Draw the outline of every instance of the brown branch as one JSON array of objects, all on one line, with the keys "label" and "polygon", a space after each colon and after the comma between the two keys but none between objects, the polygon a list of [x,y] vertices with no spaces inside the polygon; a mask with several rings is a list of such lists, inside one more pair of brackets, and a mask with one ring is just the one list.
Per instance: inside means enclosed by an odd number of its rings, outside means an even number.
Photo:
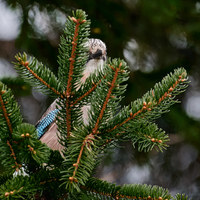
[{"label": "brown branch", "polygon": [[20,57],[17,57],[18,60],[20,64],[24,66],[32,75],[42,83],[48,88],[54,92],[54,93],[58,95],[62,98],[64,98],[63,94],[62,94],[54,88],[52,87],[45,81],[39,76],[31,69],[30,68],[28,65],[29,65],[29,62],[27,61],[23,62],[25,61],[22,61]]},{"label": "brown branch", "polygon": [[12,167],[12,168],[16,168],[16,171],[19,171],[19,167],[20,168],[23,166],[20,164],[18,164],[16,160],[17,160],[16,156],[12,147],[9,141],[7,139],[7,145],[9,146],[11,153],[11,157],[13,157],[15,165],[13,166]]},{"label": "brown branch", "polygon": [[108,132],[111,132],[119,127],[123,125],[134,118],[139,114],[145,110],[147,109],[143,106],[142,109],[138,110],[137,112],[133,114],[134,113],[130,113],[130,117],[129,117],[126,119],[121,123],[116,125],[111,129],[108,130]]},{"label": "brown branch", "polygon": [[9,117],[8,118],[9,114],[7,112],[4,101],[3,100],[2,95],[7,91],[4,90],[2,91],[0,91],[0,100],[1,108],[3,112],[4,117],[5,117],[8,128],[10,132],[10,136],[11,135],[13,131],[11,123]]},{"label": "brown branch", "polygon": [[93,88],[91,88],[85,93],[80,97],[75,100],[71,105],[71,107],[75,105],[84,98],[94,91],[98,85],[101,81],[100,79],[99,82],[95,84],[94,82],[92,87]]},{"label": "brown branch", "polygon": [[122,65],[122,63],[120,63],[118,68],[114,69],[113,67],[113,69],[115,72],[112,82],[111,84],[110,82],[110,87],[105,100],[103,106],[101,110],[98,119],[97,117],[97,121],[95,125],[95,126],[92,131],[93,135],[96,134],[99,126],[100,121],[102,118],[107,105],[112,93],[113,88],[115,87],[115,83],[117,79],[118,75],[119,72]]},{"label": "brown branch", "polygon": [[173,86],[169,88],[167,92],[165,92],[165,94],[161,97],[157,103],[157,105],[161,103],[166,97],[171,97],[171,94],[169,93],[173,93],[172,92],[179,83],[185,81],[185,79],[182,79],[182,75],[183,75],[182,73],[179,77],[179,78],[173,85]]},{"label": "brown branch", "polygon": [[[10,138],[13,132],[12,125],[9,118],[9,113],[7,113],[7,111],[4,101],[2,97],[2,95],[6,93],[6,92],[7,91],[4,90],[0,91],[0,100],[1,108],[3,112],[4,118],[5,116],[6,121],[9,131]],[[15,167],[17,172],[21,166],[21,165],[16,162],[16,156],[12,147],[9,141],[7,139],[7,145],[9,146],[11,153],[11,157],[13,157],[15,165],[16,166],[12,166],[13,168]]]},{"label": "brown branch", "polygon": [[94,135],[98,133],[97,131],[99,126],[100,121],[102,118],[107,105],[112,93],[112,91],[115,86],[116,81],[118,76],[118,74],[122,65],[122,63],[120,63],[118,68],[112,68],[115,72],[112,82],[113,83],[109,83],[110,87],[109,89],[103,105],[96,123],[91,133],[88,135],[86,137],[83,141],[76,164],[75,162],[73,165],[75,168],[75,170],[73,172],[73,176],[71,177],[69,177],[70,182],[78,182],[76,178],[75,178],[78,167],[80,163],[81,158],[83,153],[84,148],[86,145],[88,149],[93,143]]},{"label": "brown branch", "polygon": [[73,176],[71,177],[69,177],[70,182],[78,182],[76,178],[75,178],[78,167],[80,163],[80,162],[83,152],[85,146],[89,149],[93,143],[94,136],[91,132],[91,134],[87,135],[83,141],[82,144],[80,152],[76,163],[75,163],[72,165],[76,168],[75,169],[73,172]]},{"label": "brown branch", "polygon": [[[107,131],[110,132],[111,132],[119,127],[120,127],[129,121],[133,119],[138,115],[144,111],[150,111],[157,105],[158,105],[164,100],[168,97],[169,99],[172,95],[171,94],[177,85],[181,82],[185,81],[185,79],[182,79],[182,75],[183,75],[182,73],[179,77],[179,79],[172,85],[173,86],[169,88],[167,92],[165,92],[163,96],[160,97],[157,103],[153,106],[151,106],[152,104],[151,102],[145,103],[147,102],[143,102],[143,107],[135,113],[130,113],[130,117],[129,117],[126,119],[121,123],[116,125],[112,128]],[[154,90],[152,90],[152,95],[154,98]]]},{"label": "brown branch", "polygon": [[74,35],[72,43],[72,48],[71,57],[69,59],[70,63],[69,70],[68,78],[66,92],[66,117],[67,133],[67,137],[71,136],[70,135],[71,127],[71,103],[70,99],[72,95],[71,93],[72,87],[72,83],[73,75],[74,65],[76,53],[75,54],[76,50],[78,37],[79,26],[83,23],[85,22],[85,20],[81,21],[79,20],[81,19],[75,19],[73,16],[71,19],[75,24],[76,22],[75,28]]}]

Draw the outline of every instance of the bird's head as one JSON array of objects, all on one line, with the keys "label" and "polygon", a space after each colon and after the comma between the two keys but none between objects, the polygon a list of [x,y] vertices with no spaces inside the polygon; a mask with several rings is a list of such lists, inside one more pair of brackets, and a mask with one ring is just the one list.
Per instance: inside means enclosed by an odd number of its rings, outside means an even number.
[{"label": "bird's head", "polygon": [[91,38],[93,39],[89,39],[87,43],[86,41],[86,47],[87,47],[89,51],[89,55],[88,60],[89,61],[93,59],[98,60],[103,60],[105,63],[106,59],[106,54],[107,54],[106,50],[106,46],[105,43],[100,40],[101,39],[97,39]]},{"label": "bird's head", "polygon": [[88,49],[88,59],[83,72],[83,76],[81,79],[81,83],[84,83],[87,78],[92,74],[96,72],[97,73],[98,71],[102,71],[104,67],[104,65],[106,61],[106,54],[107,54],[106,50],[106,46],[104,42],[103,42],[99,39],[95,39],[91,38],[93,39],[87,39],[89,40],[85,43],[85,47]]}]

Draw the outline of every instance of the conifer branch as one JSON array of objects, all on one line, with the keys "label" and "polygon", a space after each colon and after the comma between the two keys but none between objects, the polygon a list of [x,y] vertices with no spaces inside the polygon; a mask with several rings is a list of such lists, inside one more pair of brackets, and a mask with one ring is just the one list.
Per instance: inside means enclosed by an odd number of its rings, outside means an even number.
[{"label": "conifer branch", "polygon": [[[37,138],[37,132],[34,125],[23,123],[19,108],[10,91],[4,85],[0,83],[0,146],[1,153],[0,155],[2,167],[15,168],[17,172],[22,166],[17,163],[23,163],[23,169],[29,176],[21,176],[13,177],[0,181],[0,198],[3,199],[38,199],[43,197],[48,198],[48,194],[53,188],[52,199],[72,199],[81,197],[89,199],[113,199],[118,200],[122,199],[143,200],[168,200],[172,198],[168,191],[160,187],[134,184],[134,185],[117,186],[91,177],[94,169],[98,162],[98,155],[104,153],[107,147],[121,140],[128,139],[132,140],[133,146],[137,145],[138,151],[149,151],[156,147],[161,151],[167,147],[168,137],[163,130],[159,128],[152,122],[162,114],[168,111],[170,106],[178,102],[175,98],[177,95],[184,91],[187,86],[187,77],[185,69],[179,69],[164,78],[161,82],[156,85],[140,99],[138,99],[122,109],[119,107],[122,96],[126,89],[125,81],[127,81],[129,72],[128,67],[124,61],[119,59],[108,59],[101,72],[94,73],[78,88],[88,57],[88,50],[85,45],[89,35],[89,27],[90,21],[86,19],[86,13],[80,10],[73,13],[73,17],[68,18],[59,50],[58,62],[59,64],[58,79],[53,73],[34,58],[27,59],[26,54],[15,56],[18,62],[15,64],[16,68],[25,80],[29,82],[43,93],[47,93],[56,97],[56,105],[59,110],[56,120],[58,129],[60,133],[60,142],[64,143],[65,149],[62,155],[64,159],[61,157],[60,152],[52,151]],[[84,124],[82,118],[82,109],[85,105],[89,107],[88,116],[88,125]],[[177,195],[175,200],[185,200],[188,198],[183,195]]]},{"label": "conifer branch", "polygon": [[95,126],[92,131],[93,136],[94,135],[98,133],[97,132],[99,125],[100,121],[102,118],[107,105],[112,93],[112,91],[115,86],[116,81],[118,76],[118,74],[122,65],[122,64],[121,62],[117,68],[115,68],[112,66],[110,66],[115,72],[113,79],[111,83],[107,83],[111,86],[110,87],[108,91],[107,95],[101,110],[98,118],[97,119]]},{"label": "conifer branch", "polygon": [[[78,90],[77,94],[74,95],[79,96],[71,103],[71,107],[72,107],[82,101],[90,95],[92,94],[103,80],[106,79],[106,75],[105,75],[102,73],[98,73],[98,75],[94,74],[90,76],[92,77],[88,77],[85,82],[84,85],[81,85],[81,89]],[[90,87],[92,84],[92,88],[91,86],[89,90],[88,88],[88,84]],[[88,101],[87,99],[86,101]]]},{"label": "conifer branch", "polygon": [[78,170],[78,167],[80,163],[81,159],[85,146],[87,147],[87,149],[91,151],[90,149],[92,144],[93,145],[94,144],[93,139],[94,141],[94,136],[92,132],[91,134],[87,135],[83,141],[83,142],[81,146],[80,152],[77,159],[76,163],[73,164],[74,169],[75,168],[73,172],[73,176],[71,177],[69,177],[69,179],[71,183],[74,182],[78,182],[76,178],[75,178],[77,170]]},{"label": "conifer branch", "polygon": [[8,114],[6,109],[4,99],[3,101],[2,95],[6,93],[6,91],[4,90],[2,91],[1,89],[0,94],[0,102],[1,106],[0,109],[2,109],[4,117],[6,121],[9,131],[10,138],[11,136],[11,135],[13,131],[13,130],[10,120],[8,116],[10,114]]},{"label": "conifer branch", "polygon": [[117,139],[120,140],[120,138],[128,138],[132,140],[134,148],[136,147],[136,144],[138,144],[138,151],[143,151],[147,152],[152,150],[155,147],[161,151],[165,150],[168,146],[167,143],[169,140],[169,138],[161,128],[158,128],[156,124],[148,122],[143,122],[140,124],[135,124],[135,127],[129,127],[129,133],[128,133],[125,131],[121,131],[115,135],[114,139],[106,139],[106,141],[102,144],[102,148],[104,148],[109,144],[117,140]]},{"label": "conifer branch", "polygon": [[[2,108],[0,111],[0,113],[3,117],[0,120],[0,130],[1,134],[0,145],[2,151],[1,156],[3,165],[9,168],[9,167],[17,171],[23,166],[18,163],[26,163],[29,156],[29,152],[31,152],[33,158],[39,163],[45,161],[49,154],[46,146],[45,150],[45,145],[38,141],[36,131],[34,125],[24,124],[22,123],[22,119],[19,108],[12,95],[11,90],[7,90],[6,86],[0,83],[0,104]],[[9,157],[12,158],[10,161]],[[24,148],[24,153],[23,151]]]},{"label": "conifer branch", "polygon": [[82,100],[94,91],[98,85],[99,83],[100,85],[101,80],[100,79],[98,83],[94,83],[93,82],[93,86],[85,93],[74,101],[71,105],[72,106],[76,105],[78,102]]},{"label": "conifer branch", "polygon": [[134,114],[131,112],[129,117],[124,120],[124,121],[119,124],[116,125],[112,128],[107,131],[107,132],[111,132],[125,124],[136,117],[138,115],[144,111],[146,111],[146,107],[144,105],[142,108],[135,113]]},{"label": "conifer branch", "polygon": [[88,198],[95,196],[97,196],[101,199],[108,198],[119,200],[122,199],[127,199],[135,200],[139,199],[144,200],[167,200],[171,199],[171,196],[168,191],[162,188],[157,186],[134,184],[119,186],[94,178],[90,178],[88,182],[87,182],[85,186],[81,186],[81,188]]},{"label": "conifer branch", "polygon": [[66,95],[67,99],[69,98],[71,94],[72,84],[73,73],[74,65],[76,55],[75,51],[76,53],[77,43],[78,37],[79,27],[81,23],[80,24],[80,19],[76,19],[73,17],[71,17],[71,19],[75,24],[76,22],[75,28],[72,44],[72,48],[71,57],[69,59],[70,63],[68,77],[66,92]]},{"label": "conifer branch", "polygon": [[7,140],[7,144],[9,147],[11,152],[10,156],[14,159],[14,164],[16,164],[12,166],[13,169],[14,167],[16,171],[19,171],[19,167],[20,168],[23,166],[20,164],[18,164],[17,160],[16,162],[17,159],[14,151],[12,146],[9,141],[10,140]]},{"label": "conifer branch", "polygon": [[[167,92],[165,92],[163,96],[161,96],[156,105],[160,104],[160,103],[166,99],[168,96],[169,98],[172,97],[172,93],[176,87],[180,82],[182,82],[186,81],[186,79],[182,77],[185,77],[185,72],[183,72],[180,76],[179,74],[178,80],[176,80],[174,84],[169,88]],[[154,97],[154,92],[152,89],[152,94]],[[150,110],[154,107],[150,108],[148,109],[147,107],[148,111],[150,109]]]},{"label": "conifer branch", "polygon": [[49,159],[50,151],[48,147],[40,141],[38,139],[36,130],[34,126],[30,124],[26,123],[22,123],[16,127],[13,133],[13,138],[17,141],[16,148],[20,149],[21,150],[18,154],[21,159],[19,160],[23,163],[28,164],[32,159],[32,163],[34,159],[37,163],[41,164],[42,163],[46,163]]},{"label": "conifer branch", "polygon": [[65,129],[61,128],[59,130],[64,141],[66,136],[68,139],[73,129],[72,122],[76,116],[80,115],[75,107],[73,107],[74,98],[74,94],[76,90],[77,83],[78,83],[82,75],[82,73],[88,57],[86,48],[83,44],[87,41],[89,34],[89,27],[90,21],[86,19],[86,14],[80,10],[78,10],[73,13],[73,17],[69,17],[66,28],[64,30],[64,36],[61,37],[61,44],[59,50],[58,62],[60,66],[58,70],[58,76],[60,81],[61,81],[64,88],[64,93],[66,98],[60,103],[63,111],[58,114],[58,124],[65,125]]},{"label": "conifer branch", "polygon": [[12,195],[16,193],[20,193],[21,191],[21,189],[22,191],[24,187],[19,188],[18,190],[14,190],[5,192],[4,196],[7,198],[11,197],[12,199]]},{"label": "conifer branch", "polygon": [[[12,146],[11,141],[12,143],[11,139],[13,136],[13,126],[16,124],[21,122],[21,116],[17,116],[20,118],[16,120],[14,115],[16,114],[16,116],[19,112],[17,105],[12,102],[12,99],[13,97],[10,90],[6,90],[8,89],[0,82],[0,108],[2,111],[3,118],[0,119],[1,125],[2,126],[0,131],[2,131],[4,135],[1,135],[1,139],[0,142],[6,142],[7,147],[8,146],[11,153],[10,155],[13,159],[12,164],[14,161],[14,165],[12,165],[12,168],[15,168],[17,172],[21,167],[21,164],[18,164],[15,152]],[[4,126],[6,127],[8,128],[4,128]],[[1,115],[1,111],[0,113]],[[4,120],[5,118],[5,122]],[[4,133],[3,131],[4,129]]]},{"label": "conifer branch", "polygon": [[[64,98],[64,94],[58,90],[62,90],[60,88],[60,83],[58,83],[57,79],[49,69],[45,68],[42,64],[38,64],[37,60],[34,57],[32,62],[27,61],[26,57],[27,57],[25,53],[22,57],[20,54],[15,57],[19,64],[17,63],[15,64],[15,68],[20,72],[22,76],[26,77],[25,73],[29,73],[31,77],[27,80],[33,84],[31,85],[41,88],[41,84],[43,85],[54,94],[55,94],[61,98]],[[43,74],[46,73],[46,78],[47,76],[48,81],[52,83],[58,87],[58,89],[57,89],[42,78],[42,74]],[[40,85],[37,85],[35,81],[33,81],[31,82],[30,78],[35,78],[39,82],[38,84]],[[43,66],[43,70],[41,70],[41,68],[34,67],[38,65],[41,65],[42,68]],[[57,82],[56,84],[53,82]]]},{"label": "conifer branch", "polygon": [[70,100],[72,93],[71,95],[72,86],[73,72],[74,68],[74,64],[76,55],[76,51],[78,39],[79,33],[79,26],[83,23],[87,21],[85,20],[77,19],[73,17],[71,17],[71,19],[76,25],[75,24],[75,29],[72,44],[72,48],[71,57],[69,59],[70,63],[68,77],[67,86],[65,94],[66,94],[66,113],[67,137],[71,136],[70,135],[71,127],[71,98]]},{"label": "conifer branch", "polygon": [[70,64],[69,68],[68,79],[66,91],[66,113],[67,137],[71,136],[70,135],[71,127],[71,110],[70,106],[71,100],[70,102],[71,95],[72,83],[73,73],[75,58],[76,54],[75,53],[77,45],[77,40],[79,27],[80,23],[79,24],[80,19],[78,19],[78,20],[73,17],[70,19],[76,23],[74,34],[74,35],[72,43],[72,48],[71,57],[69,58]]},{"label": "conifer branch", "polygon": [[114,72],[113,78],[111,83],[108,83],[109,87],[109,89],[107,93],[106,97],[101,109],[98,117],[95,124],[94,128],[93,128],[91,133],[85,137],[81,146],[80,152],[77,159],[77,162],[73,164],[74,168],[75,168],[73,172],[73,176],[71,177],[69,177],[70,182],[77,182],[77,179],[75,178],[78,167],[80,163],[80,162],[85,146],[88,148],[90,148],[93,143],[94,137],[98,132],[97,132],[99,125],[100,122],[102,118],[107,105],[112,93],[112,91],[115,86],[118,75],[119,72],[122,65],[122,63],[121,62],[117,68],[115,68],[112,66],[110,66],[111,68]]},{"label": "conifer branch", "polygon": [[134,130],[135,134],[131,133],[129,135],[133,143],[134,148],[136,143],[137,145],[138,143],[138,151],[143,151],[147,152],[153,149],[155,146],[161,151],[167,147],[169,146],[166,144],[169,140],[169,138],[162,129],[158,128],[156,124],[148,122],[148,123],[141,124],[141,126],[139,126]]},{"label": "conifer branch", "polygon": [[21,62],[21,63],[33,76],[48,88],[53,91],[56,95],[58,95],[62,98],[64,98],[63,94],[62,94],[54,88],[49,85],[51,84],[49,84],[40,77],[32,70],[30,68],[28,65],[29,64],[27,60],[25,63]]},{"label": "conifer branch", "polygon": [[[168,89],[165,85],[161,86],[161,84],[156,84],[154,88],[151,92],[145,94],[146,98],[147,99],[151,99],[148,101],[144,101],[144,99],[141,106],[141,102],[142,100],[138,100],[137,103],[140,104],[140,108],[136,111],[133,114],[132,110],[135,110],[134,106],[131,111],[127,111],[129,112],[129,116],[121,122],[117,124],[113,127],[107,130],[107,132],[111,132],[125,125],[130,121],[136,119],[140,119],[145,120],[146,115],[148,121],[149,115],[152,116],[150,113],[156,108],[157,109],[163,109],[161,108],[157,108],[161,105],[160,104],[165,102],[166,100],[165,107],[167,108],[163,108],[164,109],[168,108],[172,103],[176,103],[173,100],[176,95],[184,91],[187,80],[185,79],[186,75],[186,71],[182,72],[177,78],[177,74],[179,73],[180,69],[176,70],[174,76],[172,73],[171,76],[172,81],[168,87]],[[159,90],[165,87],[166,92],[159,97],[158,95]],[[164,79],[169,78],[171,77],[167,76],[162,80],[166,80]],[[156,92],[156,97],[155,95]]]},{"label": "conifer branch", "polygon": [[35,199],[34,197],[37,190],[32,178],[27,176],[18,176],[14,178],[7,181],[2,185],[0,187],[0,199],[4,200],[11,199]]}]

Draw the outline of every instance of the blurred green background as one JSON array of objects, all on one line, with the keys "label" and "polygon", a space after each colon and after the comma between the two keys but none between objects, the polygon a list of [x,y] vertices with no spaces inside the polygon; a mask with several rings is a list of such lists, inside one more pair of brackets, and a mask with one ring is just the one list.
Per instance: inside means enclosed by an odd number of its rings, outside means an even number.
[{"label": "blurred green background", "polygon": [[129,64],[131,72],[127,90],[122,105],[126,105],[140,97],[168,73],[179,67],[183,67],[187,70],[191,82],[186,92],[180,97],[181,103],[172,107],[170,112],[156,122],[171,136],[170,147],[162,153],[155,151],[148,153],[138,153],[128,142],[123,144],[113,152],[108,155],[97,170],[95,175],[101,178],[118,184],[131,183],[143,183],[160,185],[169,189],[172,194],[179,192],[187,194],[194,199],[200,199],[200,83],[200,1],[172,0],[165,1],[161,0],[103,0],[99,1],[89,0],[59,0],[55,1],[49,0],[38,1],[22,0],[0,0],[0,79],[12,88],[26,121],[35,124],[53,99],[39,93],[21,80],[13,68],[14,55],[18,52],[26,52],[43,62],[56,73],[58,65],[57,60],[59,40],[67,17],[75,9],[82,9],[86,11],[91,22],[91,37],[103,40],[107,44],[108,56],[113,57],[119,57],[125,59]]}]

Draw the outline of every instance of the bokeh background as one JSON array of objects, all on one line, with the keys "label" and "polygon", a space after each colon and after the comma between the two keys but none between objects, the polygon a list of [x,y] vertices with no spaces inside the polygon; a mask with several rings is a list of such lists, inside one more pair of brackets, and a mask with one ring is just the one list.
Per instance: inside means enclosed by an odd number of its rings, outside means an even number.
[{"label": "bokeh background", "polygon": [[161,0],[103,0],[99,1],[89,0],[55,0],[17,0],[0,0],[0,79],[12,89],[16,98],[20,105],[25,121],[35,124],[53,99],[36,91],[20,79],[13,67],[14,56],[18,52],[26,52],[43,62],[56,73],[58,65],[57,60],[59,41],[67,16],[71,15],[71,11],[78,8],[86,11],[91,21],[91,37],[101,39],[106,43],[109,57],[119,57],[125,59],[129,64],[131,72],[127,90],[122,105],[126,105],[140,97],[168,73],[179,67],[183,67],[187,70],[191,82],[186,92],[180,96],[181,103],[172,107],[170,112],[164,115],[157,122],[169,135],[171,139],[169,148],[163,152],[152,151],[148,153],[137,152],[129,142],[124,143],[108,154],[96,172],[96,176],[117,184],[134,183],[143,183],[157,185],[168,188],[173,195],[178,192],[186,194],[196,200],[200,199],[200,1],[172,0],[165,1]]}]

